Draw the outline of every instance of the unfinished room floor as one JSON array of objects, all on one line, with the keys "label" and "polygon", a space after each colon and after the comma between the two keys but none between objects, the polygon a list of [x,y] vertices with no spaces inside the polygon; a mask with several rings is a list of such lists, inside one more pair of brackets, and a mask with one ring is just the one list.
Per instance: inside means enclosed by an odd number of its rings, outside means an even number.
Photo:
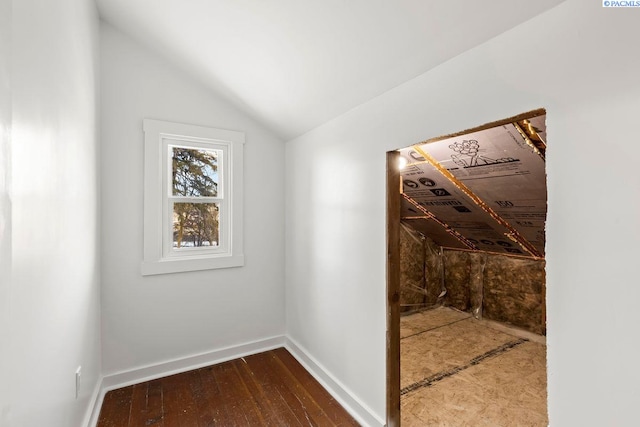
[{"label": "unfinished room floor", "polygon": [[401,426],[547,426],[546,348],[544,337],[524,332],[495,323],[474,319],[470,314],[442,307],[401,317]]}]

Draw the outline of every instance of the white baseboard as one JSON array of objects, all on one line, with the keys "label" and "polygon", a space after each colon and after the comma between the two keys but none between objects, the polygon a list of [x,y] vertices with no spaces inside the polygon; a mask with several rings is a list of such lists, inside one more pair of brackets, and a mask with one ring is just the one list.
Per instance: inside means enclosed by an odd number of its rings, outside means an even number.
[{"label": "white baseboard", "polygon": [[285,346],[285,336],[278,336],[234,346],[220,349],[204,353],[158,363],[111,374],[101,377],[92,396],[92,403],[87,411],[90,416],[85,427],[96,427],[101,406],[105,395],[108,391],[151,380],[231,360]]},{"label": "white baseboard", "polygon": [[102,390],[102,383],[104,377],[100,376],[94,388],[94,390],[90,398],[90,402],[85,414],[84,420],[82,425],[88,427],[92,426],[96,426],[104,394]]},{"label": "white baseboard", "polygon": [[386,423],[381,417],[376,414],[353,393],[336,378],[318,362],[303,348],[295,341],[289,337],[286,337],[285,347],[305,368],[361,425],[371,427],[383,427]]},{"label": "white baseboard", "polygon": [[98,420],[99,414],[105,394],[109,391],[123,387],[203,367],[278,348],[284,346],[327,391],[362,425],[370,427],[385,427],[385,421],[376,414],[318,362],[303,348],[293,339],[283,336],[277,336],[261,340],[216,350],[209,352],[145,366],[104,376],[100,378],[94,390],[84,423],[85,427],[96,427]]}]

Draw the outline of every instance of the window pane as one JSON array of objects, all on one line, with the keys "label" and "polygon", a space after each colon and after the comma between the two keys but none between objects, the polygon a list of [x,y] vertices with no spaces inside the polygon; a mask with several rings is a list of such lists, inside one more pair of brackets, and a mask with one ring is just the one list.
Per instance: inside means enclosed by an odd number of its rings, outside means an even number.
[{"label": "window pane", "polygon": [[218,197],[218,186],[219,182],[218,171],[218,150],[213,150],[199,149],[170,146],[172,161],[172,194],[176,196],[199,197]]},{"label": "window pane", "polygon": [[173,249],[207,247],[217,247],[219,244],[219,203],[174,203],[173,216]]}]

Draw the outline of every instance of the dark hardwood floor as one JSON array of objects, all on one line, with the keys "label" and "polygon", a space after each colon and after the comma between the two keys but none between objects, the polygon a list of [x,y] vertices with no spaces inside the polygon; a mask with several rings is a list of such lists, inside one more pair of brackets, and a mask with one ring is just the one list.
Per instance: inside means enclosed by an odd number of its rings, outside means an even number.
[{"label": "dark hardwood floor", "polygon": [[97,427],[127,427],[148,426],[161,427],[261,426],[358,426],[358,424],[298,362],[286,349],[281,348],[274,350],[179,374],[111,391],[105,395]]}]

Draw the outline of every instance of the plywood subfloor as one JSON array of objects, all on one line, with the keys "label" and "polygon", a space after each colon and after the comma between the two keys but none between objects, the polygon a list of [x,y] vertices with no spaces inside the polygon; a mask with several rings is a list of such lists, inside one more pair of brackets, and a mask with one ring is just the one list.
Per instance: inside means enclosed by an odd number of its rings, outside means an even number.
[{"label": "plywood subfloor", "polygon": [[284,348],[270,351],[183,373],[111,391],[105,395],[97,427],[126,427],[149,426],[159,427],[264,426],[355,426],[359,425]]},{"label": "plywood subfloor", "polygon": [[532,340],[530,334],[522,334],[515,330],[476,320],[466,313],[442,307],[436,309],[401,317],[401,419],[403,427],[416,426],[547,426],[546,349],[543,339]]}]

